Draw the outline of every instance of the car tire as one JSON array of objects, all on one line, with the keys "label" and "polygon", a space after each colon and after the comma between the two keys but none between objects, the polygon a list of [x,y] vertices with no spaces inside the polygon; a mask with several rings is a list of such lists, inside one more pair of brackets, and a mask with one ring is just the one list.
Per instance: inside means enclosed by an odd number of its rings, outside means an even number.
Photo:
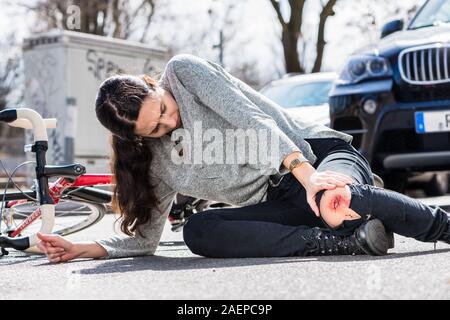
[{"label": "car tire", "polygon": [[433,175],[429,182],[425,185],[424,190],[425,194],[428,196],[442,196],[448,193],[449,189],[449,176],[447,173],[441,172],[443,173],[437,173]]},{"label": "car tire", "polygon": [[384,182],[384,188],[404,194],[406,190],[408,183],[408,176],[404,174],[394,173],[390,174],[382,177],[382,178]]}]

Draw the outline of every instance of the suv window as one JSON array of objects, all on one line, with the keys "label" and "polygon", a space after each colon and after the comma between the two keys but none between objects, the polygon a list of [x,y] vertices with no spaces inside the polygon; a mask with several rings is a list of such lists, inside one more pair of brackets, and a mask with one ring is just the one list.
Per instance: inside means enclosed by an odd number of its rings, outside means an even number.
[{"label": "suv window", "polygon": [[299,83],[281,84],[272,86],[262,91],[264,95],[284,108],[292,108],[296,107],[320,105],[328,103],[328,95],[333,83],[332,81],[323,81],[319,82]]},{"label": "suv window", "polygon": [[450,0],[429,0],[424,6],[417,15],[408,29],[416,29],[436,25],[446,23],[450,23]]}]

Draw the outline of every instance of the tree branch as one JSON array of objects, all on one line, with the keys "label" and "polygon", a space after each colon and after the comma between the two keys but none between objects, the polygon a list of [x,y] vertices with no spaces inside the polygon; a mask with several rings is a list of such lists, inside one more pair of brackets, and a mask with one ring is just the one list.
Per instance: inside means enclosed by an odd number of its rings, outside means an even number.
[{"label": "tree branch", "polygon": [[147,21],[141,37],[140,42],[144,42],[148,32],[149,28],[150,25],[155,12],[155,4],[153,0],[146,0],[148,3],[150,7],[150,11],[151,10],[147,18]]},{"label": "tree branch", "polygon": [[287,25],[283,18],[282,14],[281,13],[279,2],[275,0],[270,0],[271,3],[275,10],[279,21],[282,26],[283,30],[287,30]]},{"label": "tree branch", "polygon": [[324,34],[325,32],[325,27],[328,17],[335,15],[333,8],[338,0],[329,0],[322,9],[320,16],[318,32],[316,47],[316,57],[312,72],[319,72],[321,68],[322,64],[324,49],[326,43]]}]

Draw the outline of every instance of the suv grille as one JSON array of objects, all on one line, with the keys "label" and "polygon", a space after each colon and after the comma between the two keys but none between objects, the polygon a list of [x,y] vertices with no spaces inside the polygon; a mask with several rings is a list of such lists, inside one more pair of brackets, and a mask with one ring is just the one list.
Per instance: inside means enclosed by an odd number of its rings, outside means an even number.
[{"label": "suv grille", "polygon": [[424,89],[423,87],[416,87],[413,89],[402,87],[397,87],[395,90],[395,96],[398,102],[418,102],[440,100],[450,100],[450,86],[446,85],[445,87],[439,88],[436,87]]},{"label": "suv grille", "polygon": [[399,56],[399,68],[402,79],[407,83],[419,85],[436,84],[450,82],[450,44],[435,43],[435,44],[417,47],[409,48],[402,51]]}]

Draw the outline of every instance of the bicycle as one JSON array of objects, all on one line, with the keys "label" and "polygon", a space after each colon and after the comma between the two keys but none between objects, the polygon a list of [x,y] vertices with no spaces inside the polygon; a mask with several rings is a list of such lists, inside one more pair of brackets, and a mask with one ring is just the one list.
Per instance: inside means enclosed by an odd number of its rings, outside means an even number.
[{"label": "bicycle", "polygon": [[[46,153],[48,149],[48,142],[47,129],[56,128],[57,119],[43,119],[36,111],[26,108],[18,109],[7,109],[0,112],[0,121],[5,122],[12,126],[33,130],[34,143],[25,146],[25,152],[34,152],[36,161],[23,163],[16,168],[11,175],[7,172],[9,179],[4,191],[0,198],[1,205],[0,216],[0,239],[1,255],[9,254],[6,248],[34,252],[33,248],[37,242],[37,232],[57,234],[63,236],[86,229],[101,220],[108,210],[108,204],[111,200],[112,192],[101,189],[92,186],[110,185],[112,181],[112,174],[87,174],[84,166],[77,163],[66,165],[46,165]],[[15,172],[19,167],[29,163],[36,163],[35,169],[36,177],[30,190],[24,191],[14,183],[13,177]],[[19,190],[14,192],[6,192],[10,182]],[[56,181],[49,183],[49,178],[57,177]],[[39,226],[38,220],[42,220]],[[1,229],[3,223],[5,228]]]},{"label": "bicycle", "polygon": [[[24,191],[14,183],[13,178],[14,174],[19,167],[28,163],[23,163],[16,167],[11,175],[5,170],[9,178],[8,182],[12,182],[18,191],[7,193],[8,183],[5,188],[5,192],[0,196],[1,207],[0,212],[0,256],[8,254],[7,248],[30,252],[36,252],[37,232],[58,234],[64,236],[83,230],[99,222],[110,209],[110,204],[112,197],[112,192],[98,188],[100,185],[112,185],[112,174],[86,174],[86,168],[78,163],[66,165],[46,165],[46,153],[48,149],[48,142],[47,129],[56,128],[56,118],[44,119],[34,110],[26,108],[0,110],[0,121],[5,122],[12,126],[33,130],[34,143],[25,147],[25,152],[35,152],[35,169],[36,177],[29,191]],[[172,227],[172,231],[180,231],[190,216],[210,207],[226,205],[206,200],[183,196],[179,194],[170,211],[168,219]],[[49,182],[49,178],[57,178],[54,182]],[[5,225],[5,230],[1,229],[2,221]],[[40,217],[41,222],[40,227],[37,222]],[[57,230],[52,230],[57,226]]]}]

